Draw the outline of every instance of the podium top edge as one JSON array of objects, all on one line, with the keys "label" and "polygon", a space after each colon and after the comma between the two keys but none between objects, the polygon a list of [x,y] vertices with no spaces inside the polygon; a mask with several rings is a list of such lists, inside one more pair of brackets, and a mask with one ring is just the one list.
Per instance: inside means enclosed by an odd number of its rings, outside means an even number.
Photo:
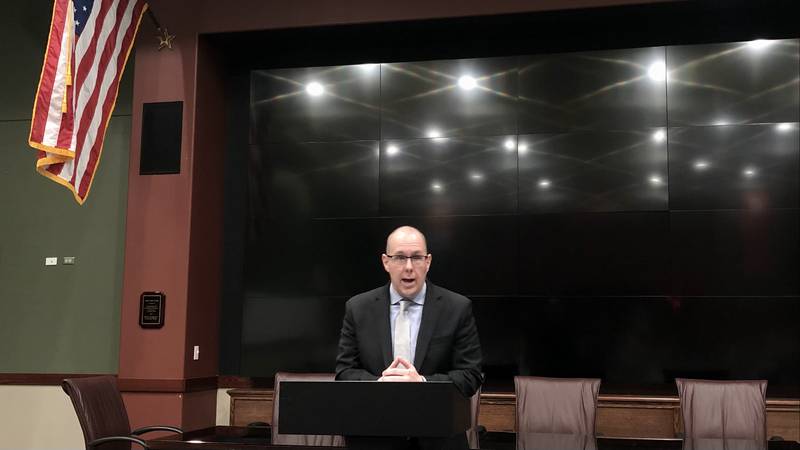
[{"label": "podium top edge", "polygon": [[370,384],[393,385],[453,385],[453,381],[437,381],[415,382],[383,382],[376,380],[282,380],[280,384],[287,383],[330,383],[355,383]]}]

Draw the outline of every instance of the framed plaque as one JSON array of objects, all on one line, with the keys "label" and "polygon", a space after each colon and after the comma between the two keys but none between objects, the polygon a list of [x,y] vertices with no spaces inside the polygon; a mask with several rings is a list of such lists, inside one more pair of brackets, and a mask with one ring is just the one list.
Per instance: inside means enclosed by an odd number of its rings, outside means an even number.
[{"label": "framed plaque", "polygon": [[156,291],[154,292],[142,292],[140,299],[140,304],[139,325],[143,328],[161,328],[164,324],[165,302],[165,294],[161,292]]}]

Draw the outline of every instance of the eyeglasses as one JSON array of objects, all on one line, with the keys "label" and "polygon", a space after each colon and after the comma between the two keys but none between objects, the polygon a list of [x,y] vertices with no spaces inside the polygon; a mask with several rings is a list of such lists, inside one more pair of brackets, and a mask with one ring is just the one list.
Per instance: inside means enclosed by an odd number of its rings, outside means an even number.
[{"label": "eyeglasses", "polygon": [[412,264],[416,266],[421,266],[426,260],[430,255],[416,255],[408,256],[400,254],[395,255],[386,255],[390,260],[393,264],[400,265],[405,265],[407,260],[411,260]]}]

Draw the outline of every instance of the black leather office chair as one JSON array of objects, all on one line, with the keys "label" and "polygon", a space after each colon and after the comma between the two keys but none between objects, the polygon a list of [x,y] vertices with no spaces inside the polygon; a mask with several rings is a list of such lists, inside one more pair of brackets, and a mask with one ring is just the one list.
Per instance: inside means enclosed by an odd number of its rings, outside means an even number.
[{"label": "black leather office chair", "polygon": [[518,433],[559,433],[594,436],[597,401],[601,379],[551,378],[524,376],[516,376],[515,381],[516,403],[516,421]]},{"label": "black leather office chair", "polygon": [[467,430],[467,441],[470,449],[480,449],[480,436],[486,432],[485,428],[479,425],[479,412],[481,388],[478,388],[478,391],[470,398],[470,429]]},{"label": "black leather office chair", "polygon": [[130,424],[126,409],[116,383],[116,379],[112,376],[98,376],[63,380],[62,387],[71,400],[83,432],[86,449],[111,450],[131,450],[131,443],[137,444],[143,448],[148,449],[147,443],[138,436],[151,431],[167,431],[175,433],[183,433],[180,428],[169,426],[150,426],[132,430]]},{"label": "black leather office chair", "polygon": [[689,439],[739,439],[760,441],[766,441],[766,380],[738,381],[729,381],[676,379],[680,400],[681,411],[684,427],[684,438]]}]

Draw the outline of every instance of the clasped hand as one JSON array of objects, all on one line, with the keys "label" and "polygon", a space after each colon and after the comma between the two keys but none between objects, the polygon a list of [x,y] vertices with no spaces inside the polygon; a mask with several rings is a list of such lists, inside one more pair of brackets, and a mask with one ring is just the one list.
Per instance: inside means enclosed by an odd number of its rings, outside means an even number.
[{"label": "clasped hand", "polygon": [[420,382],[424,381],[423,377],[419,375],[413,364],[403,357],[396,357],[389,367],[382,372],[382,376],[377,381],[400,382]]}]

